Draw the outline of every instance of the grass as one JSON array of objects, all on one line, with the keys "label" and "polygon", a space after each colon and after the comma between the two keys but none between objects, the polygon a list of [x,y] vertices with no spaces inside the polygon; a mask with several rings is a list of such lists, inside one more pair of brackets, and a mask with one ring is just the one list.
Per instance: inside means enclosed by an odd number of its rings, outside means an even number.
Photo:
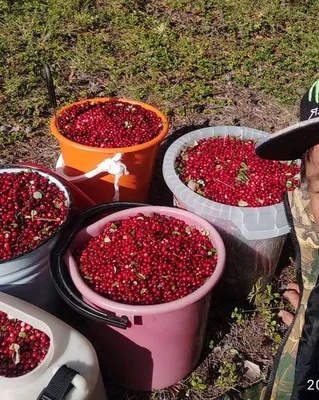
[{"label": "grass", "polygon": [[231,80],[239,84],[262,90],[273,95],[284,104],[294,104],[317,76],[317,17],[319,9],[319,0],[294,0],[243,0],[236,2],[229,0],[196,0],[192,2],[185,0],[156,0],[152,1],[130,0],[95,1],[79,0],[0,0],[0,146],[46,132],[50,114],[42,69],[45,62],[51,66],[55,79],[59,104],[61,106],[78,99],[96,96],[124,96],[143,100],[156,105],[169,115],[182,115],[188,110],[203,113],[218,112],[218,106],[222,106],[226,100],[217,99],[215,94],[220,84]]}]

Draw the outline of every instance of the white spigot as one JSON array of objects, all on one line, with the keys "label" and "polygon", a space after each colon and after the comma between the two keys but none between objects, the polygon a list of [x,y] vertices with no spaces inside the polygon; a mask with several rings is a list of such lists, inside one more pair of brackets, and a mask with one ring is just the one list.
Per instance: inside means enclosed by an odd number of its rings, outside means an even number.
[{"label": "white spigot", "polygon": [[114,194],[113,201],[119,201],[119,182],[120,178],[124,175],[128,175],[129,173],[125,164],[121,162],[122,158],[122,153],[117,153],[111,158],[107,158],[97,165],[96,168],[84,174],[70,177],[70,176],[64,174],[62,168],[59,172],[59,176],[60,175],[67,180],[73,183],[78,183],[83,181],[87,179],[93,178],[101,173],[108,173],[114,175]]}]

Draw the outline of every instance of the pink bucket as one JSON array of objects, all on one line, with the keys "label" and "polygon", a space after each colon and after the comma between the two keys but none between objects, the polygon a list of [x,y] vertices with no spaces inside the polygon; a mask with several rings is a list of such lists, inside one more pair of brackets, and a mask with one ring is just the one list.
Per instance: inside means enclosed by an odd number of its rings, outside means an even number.
[{"label": "pink bucket", "polygon": [[[203,219],[186,211],[175,208],[156,206],[145,206],[126,210],[114,213],[81,230],[76,236],[64,257],[64,261],[68,267],[72,281],[82,296],[84,301],[109,315],[126,315],[129,321],[128,328],[125,330],[88,319],[91,338],[107,375],[114,382],[126,388],[139,391],[145,391],[162,388],[175,384],[191,372],[197,364],[201,354],[212,290],[218,282],[224,270],[225,260],[225,248],[222,240],[216,229]],[[154,212],[178,218],[197,228],[209,231],[212,242],[217,251],[218,260],[216,269],[208,281],[201,287],[191,294],[181,299],[168,303],[150,306],[139,306],[120,304],[102,297],[90,289],[81,278],[76,262],[71,253],[76,247],[88,242],[90,238],[101,234],[106,223],[110,221],[123,219],[141,213],[148,215]]]}]

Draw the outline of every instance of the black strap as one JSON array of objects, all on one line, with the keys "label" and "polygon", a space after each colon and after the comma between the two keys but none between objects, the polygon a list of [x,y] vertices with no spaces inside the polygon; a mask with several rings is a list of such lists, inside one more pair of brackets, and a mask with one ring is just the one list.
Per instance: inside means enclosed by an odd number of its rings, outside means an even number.
[{"label": "black strap", "polygon": [[65,365],[62,365],[53,377],[46,388],[42,391],[37,400],[64,400],[69,391],[74,387],[71,383],[74,377],[79,373]]}]

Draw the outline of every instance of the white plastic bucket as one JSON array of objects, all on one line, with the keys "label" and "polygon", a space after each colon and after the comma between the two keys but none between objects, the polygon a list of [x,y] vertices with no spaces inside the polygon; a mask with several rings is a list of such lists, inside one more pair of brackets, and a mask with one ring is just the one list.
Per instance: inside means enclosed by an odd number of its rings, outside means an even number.
[{"label": "white plastic bucket", "polygon": [[64,400],[106,400],[106,395],[95,350],[89,341],[81,334],[63,322],[52,315],[40,309],[17,298],[8,295],[4,293],[0,293],[0,310],[15,318],[20,320],[47,334],[51,339],[49,351],[44,360],[32,371],[20,377],[10,378],[0,377],[0,387],[1,399],[10,400],[14,400],[29,399],[36,400],[40,394],[47,386],[59,367],[65,365],[79,373],[74,378],[72,382],[74,386],[66,396]]},{"label": "white plastic bucket", "polygon": [[163,176],[174,197],[174,204],[200,216],[213,224],[221,235],[226,247],[226,266],[224,274],[217,288],[219,292],[227,298],[236,298],[246,296],[250,291],[255,282],[260,278],[263,284],[268,282],[273,278],[286,237],[290,229],[286,218],[283,203],[270,206],[252,208],[231,206],[215,202],[197,194],[183,183],[175,171],[175,164],[176,158],[180,152],[196,141],[214,136],[224,137],[231,136],[247,140],[251,139],[260,140],[270,135],[265,132],[245,127],[223,126],[217,126],[196,130],[184,135],[178,139],[170,146],[165,155],[163,165]]},{"label": "white plastic bucket", "polygon": [[[58,303],[59,297],[51,280],[49,264],[50,253],[58,237],[58,230],[57,232],[33,250],[23,255],[17,256],[9,260],[4,260],[0,261],[0,291],[7,293],[27,301],[49,311],[54,311]],[[70,210],[71,204],[71,195],[65,186],[58,179],[51,175],[36,168],[23,167],[17,166],[6,166],[0,168],[0,173],[11,172],[16,172],[32,170],[47,178],[58,186],[64,193],[67,199],[68,205]]]}]

